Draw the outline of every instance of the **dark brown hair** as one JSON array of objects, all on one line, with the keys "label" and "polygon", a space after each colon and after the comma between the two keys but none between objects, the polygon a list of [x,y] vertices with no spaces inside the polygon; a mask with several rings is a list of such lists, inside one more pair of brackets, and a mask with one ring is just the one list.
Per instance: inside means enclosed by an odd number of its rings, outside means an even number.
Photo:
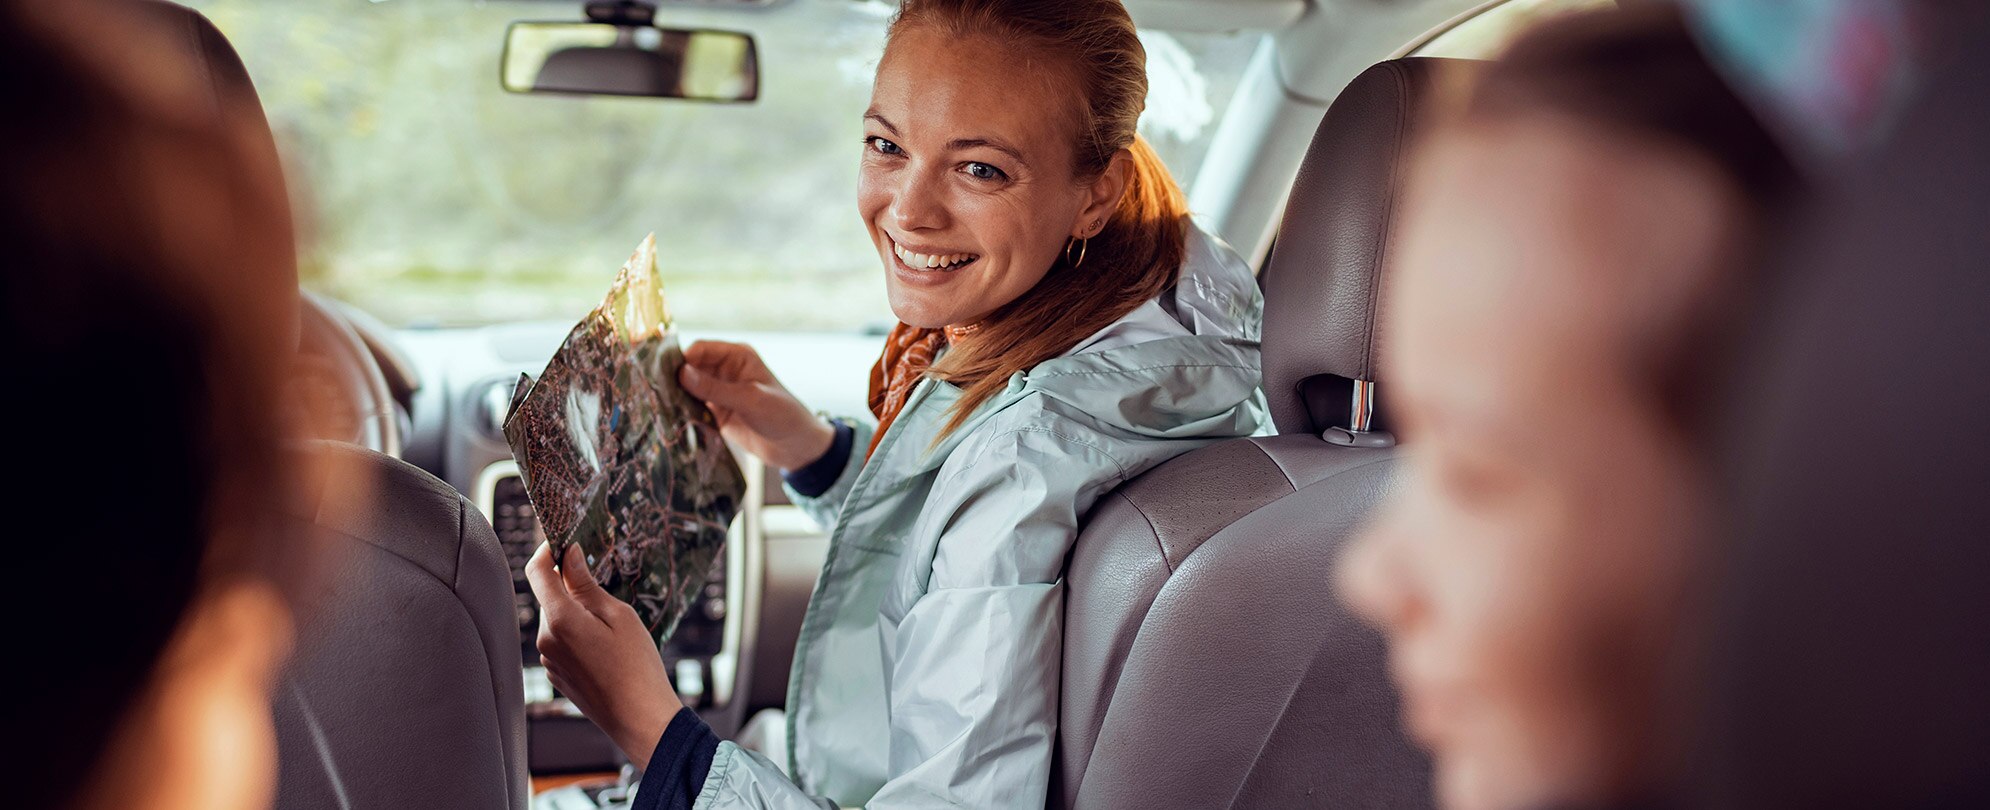
[{"label": "dark brown hair", "polygon": [[956,345],[928,372],[934,377],[966,388],[946,430],[956,429],[978,407],[1004,388],[1011,376],[1064,353],[1081,340],[1116,321],[1175,282],[1186,252],[1187,207],[1183,194],[1157,154],[1135,131],[1148,91],[1144,50],[1131,19],[1120,0],[906,0],[891,26],[893,36],[912,26],[936,27],[952,35],[996,37],[1009,47],[1032,49],[1050,69],[1068,70],[1076,91],[1077,134],[1075,175],[1084,182],[1099,177],[1122,149],[1131,151],[1133,176],[1105,228],[1085,245],[1082,264],[1075,266],[1061,256],[1038,284],[982,321],[971,338]]},{"label": "dark brown hair", "polygon": [[8,263],[0,279],[0,341],[10,348],[4,424],[9,433],[12,576],[8,598],[28,611],[13,623],[12,644],[29,655],[4,725],[17,741],[10,802],[32,807],[66,806],[91,786],[107,746],[148,692],[159,660],[195,603],[214,588],[251,579],[276,582],[287,563],[270,530],[288,472],[280,460],[279,378],[294,338],[288,324],[296,301],[287,208],[271,154],[203,98],[197,69],[172,48],[151,42],[109,4],[0,2],[0,225]]},{"label": "dark brown hair", "polygon": [[[1502,58],[1490,66],[1465,105],[1462,123],[1491,122],[1531,115],[1555,115],[1620,136],[1677,148],[1706,162],[1729,184],[1742,208],[1741,221],[1730,223],[1730,237],[1719,271],[1724,289],[1744,294],[1756,287],[1755,272],[1802,186],[1787,153],[1701,50],[1678,6],[1654,3],[1569,14],[1548,20],[1519,38]],[[1741,295],[1726,295],[1693,302],[1683,310],[1684,322],[1655,324],[1643,358],[1655,398],[1681,426],[1696,427],[1703,418],[1710,362],[1726,355],[1725,348],[1737,326],[1732,308]]]}]

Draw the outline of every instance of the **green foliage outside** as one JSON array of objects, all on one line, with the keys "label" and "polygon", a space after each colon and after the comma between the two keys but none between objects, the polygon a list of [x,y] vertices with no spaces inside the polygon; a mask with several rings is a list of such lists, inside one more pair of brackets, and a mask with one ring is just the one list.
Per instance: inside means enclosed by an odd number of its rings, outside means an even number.
[{"label": "green foliage outside", "polygon": [[[508,23],[522,19],[579,21],[580,3],[435,0],[186,0],[213,18],[244,55],[283,147],[303,228],[304,283],[399,325],[467,325],[525,320],[576,320],[598,303],[632,244],[654,230],[672,311],[687,329],[845,331],[889,324],[882,271],[854,207],[861,123],[890,5],[856,0],[795,0],[768,10],[664,9],[660,24],[750,31],[760,40],[762,100],[751,105],[507,94],[500,86],[500,57]],[[1157,78],[1148,134],[1186,183],[1256,41],[1245,35],[1162,37],[1149,43],[1169,75]]]}]

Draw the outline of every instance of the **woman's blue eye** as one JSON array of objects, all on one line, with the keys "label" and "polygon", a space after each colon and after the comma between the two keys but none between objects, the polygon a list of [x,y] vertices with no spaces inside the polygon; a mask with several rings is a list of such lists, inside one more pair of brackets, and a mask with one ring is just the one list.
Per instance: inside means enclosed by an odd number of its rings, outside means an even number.
[{"label": "woman's blue eye", "polygon": [[964,168],[969,175],[981,180],[994,180],[1006,178],[1006,174],[996,167],[984,163],[970,162]]},{"label": "woman's blue eye", "polygon": [[883,138],[873,136],[866,139],[870,147],[877,152],[884,155],[897,155],[902,154],[902,150],[894,143]]}]

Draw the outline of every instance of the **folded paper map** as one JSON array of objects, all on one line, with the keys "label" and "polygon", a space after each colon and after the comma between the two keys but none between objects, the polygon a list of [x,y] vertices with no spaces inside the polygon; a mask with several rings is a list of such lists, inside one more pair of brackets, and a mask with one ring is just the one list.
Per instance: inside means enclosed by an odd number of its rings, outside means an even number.
[{"label": "folded paper map", "polygon": [[681,389],[676,378],[684,358],[662,297],[653,234],[638,247],[599,306],[576,326],[536,381],[521,379],[503,428],[556,561],[563,559],[566,545],[579,545],[596,579],[610,593],[632,604],[660,643],[667,638],[704,584],[744,495],[745,478],[704,405]]}]

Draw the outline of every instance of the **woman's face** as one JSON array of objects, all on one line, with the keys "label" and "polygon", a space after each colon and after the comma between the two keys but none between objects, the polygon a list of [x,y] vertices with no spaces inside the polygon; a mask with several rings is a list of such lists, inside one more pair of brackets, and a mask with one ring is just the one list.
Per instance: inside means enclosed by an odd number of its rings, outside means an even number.
[{"label": "woman's face", "polygon": [[1342,592],[1390,638],[1392,674],[1403,691],[1407,726],[1436,756],[1439,796],[1449,809],[1524,808],[1622,797],[1640,787],[1639,767],[1652,756],[1658,683],[1681,611],[1678,600],[1695,528],[1694,474],[1681,437],[1664,420],[1633,358],[1644,333],[1701,292],[1731,205],[1712,173],[1668,150],[1624,143],[1564,121],[1483,125],[1435,142],[1412,185],[1395,305],[1387,315],[1392,341],[1386,389],[1406,437],[1406,484],[1350,552]]},{"label": "woman's face", "polygon": [[858,205],[887,272],[887,290],[895,315],[909,325],[932,328],[973,323],[1023,294],[1041,280],[1072,237],[1096,234],[1118,197],[1110,176],[1079,178],[1074,175],[1078,87],[1054,59],[1032,58],[984,37],[950,38],[936,29],[914,25],[895,33],[879,65],[870,109],[867,113]]}]

